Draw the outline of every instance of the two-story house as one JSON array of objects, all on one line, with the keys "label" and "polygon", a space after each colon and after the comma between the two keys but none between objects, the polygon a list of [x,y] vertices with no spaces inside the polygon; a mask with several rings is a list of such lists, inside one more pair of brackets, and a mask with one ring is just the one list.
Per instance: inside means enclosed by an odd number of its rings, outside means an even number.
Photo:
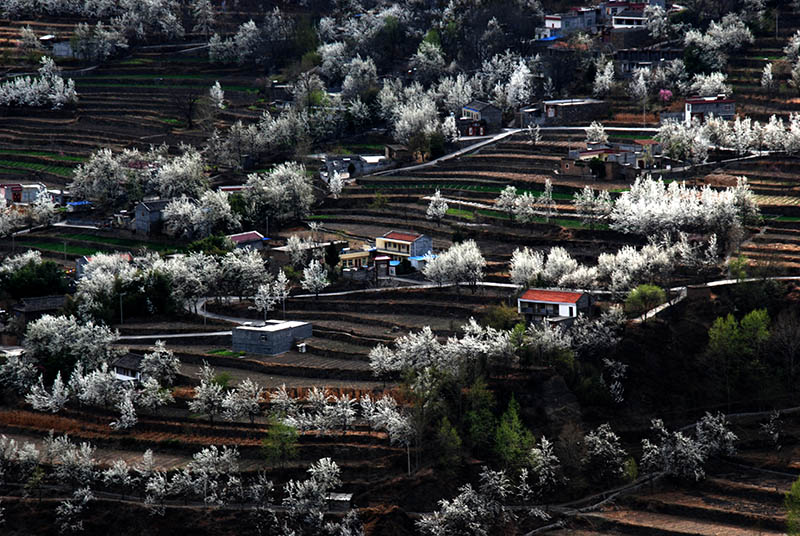
[{"label": "two-story house", "polygon": [[376,247],[376,254],[388,256],[393,260],[398,261],[412,257],[418,257],[423,256],[432,251],[432,239],[426,235],[406,232],[390,231],[381,237],[377,237],[375,241]]},{"label": "two-story house", "polygon": [[661,121],[671,120],[675,120],[689,124],[695,120],[702,124],[710,115],[727,120],[734,120],[736,112],[736,101],[721,94],[716,96],[700,97],[701,96],[690,97],[685,100],[683,112],[661,112],[660,117]]},{"label": "two-story house", "polygon": [[135,224],[136,232],[148,235],[160,232],[161,231],[163,216],[163,210],[170,201],[169,199],[159,199],[157,200],[149,200],[138,203],[135,208]]}]

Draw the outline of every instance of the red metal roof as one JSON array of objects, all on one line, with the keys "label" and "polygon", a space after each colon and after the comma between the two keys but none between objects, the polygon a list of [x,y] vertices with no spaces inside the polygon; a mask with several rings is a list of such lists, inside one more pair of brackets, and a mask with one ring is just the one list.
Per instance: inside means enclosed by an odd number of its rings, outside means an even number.
[{"label": "red metal roof", "polygon": [[634,142],[639,145],[645,146],[646,145],[656,145],[660,143],[655,140],[649,139],[638,139],[634,140]]},{"label": "red metal roof", "polygon": [[255,231],[240,233],[239,234],[229,235],[228,238],[236,244],[255,241],[261,241],[264,237],[259,232]]},{"label": "red metal roof", "polygon": [[530,289],[525,292],[519,300],[536,302],[559,303],[576,303],[583,295],[583,293],[576,292],[556,291],[546,290]]},{"label": "red metal roof", "polygon": [[391,231],[382,236],[384,238],[408,242],[413,242],[423,235]]}]

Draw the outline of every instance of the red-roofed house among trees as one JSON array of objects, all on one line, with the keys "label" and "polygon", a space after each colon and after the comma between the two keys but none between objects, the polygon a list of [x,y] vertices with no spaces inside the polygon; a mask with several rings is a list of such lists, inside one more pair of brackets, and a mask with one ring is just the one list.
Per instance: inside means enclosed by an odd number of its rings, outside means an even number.
[{"label": "red-roofed house among trees", "polygon": [[376,254],[389,256],[393,260],[401,260],[425,255],[432,251],[432,239],[426,235],[412,232],[405,232],[391,231],[376,239]]},{"label": "red-roofed house among trees", "polygon": [[270,239],[264,237],[262,234],[256,231],[251,231],[229,235],[226,237],[234,243],[236,248],[241,248],[250,247],[253,249],[263,249],[265,241]]},{"label": "red-roofed house among trees", "polygon": [[591,305],[591,298],[589,294],[581,292],[535,289],[528,289],[518,300],[518,312],[525,317],[526,322],[540,322],[545,319],[555,323],[565,321],[571,323],[579,313],[588,313]]}]

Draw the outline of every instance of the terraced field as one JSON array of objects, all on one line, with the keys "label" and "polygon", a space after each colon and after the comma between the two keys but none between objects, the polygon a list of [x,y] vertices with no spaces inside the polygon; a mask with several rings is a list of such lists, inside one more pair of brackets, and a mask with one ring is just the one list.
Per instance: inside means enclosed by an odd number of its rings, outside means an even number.
[{"label": "terraced field", "polygon": [[668,484],[624,498],[615,505],[606,507],[596,512],[581,514],[570,525],[570,529],[549,533],[559,536],[573,535],[586,536],[614,536],[624,534],[656,534],[666,536],[750,536],[755,535],[776,536],[785,534],[786,514],[782,498],[793,482],[792,475],[780,476],[766,474],[755,469],[719,474],[690,489]]}]

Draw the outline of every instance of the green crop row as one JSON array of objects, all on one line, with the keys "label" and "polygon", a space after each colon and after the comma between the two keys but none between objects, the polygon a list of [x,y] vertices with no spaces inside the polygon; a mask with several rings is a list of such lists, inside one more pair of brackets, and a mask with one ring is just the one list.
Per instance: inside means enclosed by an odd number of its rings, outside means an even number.
[{"label": "green crop row", "polygon": [[73,175],[74,169],[69,167],[57,166],[38,163],[22,162],[18,161],[0,160],[0,167],[5,167],[13,169],[21,169],[35,171],[39,171],[69,178]]},{"label": "green crop row", "polygon": [[167,245],[150,243],[129,239],[99,236],[83,233],[66,233],[57,235],[67,239],[105,244],[129,248],[133,249],[138,248],[146,248],[155,251],[165,251],[175,249]]},{"label": "green crop row", "polygon": [[82,246],[68,245],[43,242],[27,241],[19,241],[17,244],[25,247],[34,248],[45,251],[57,253],[63,253],[66,251],[67,254],[76,255],[91,255],[99,251],[97,248],[93,248]]},{"label": "green crop row", "polygon": [[68,155],[41,151],[31,151],[8,149],[0,149],[0,155],[18,155],[36,157],[46,157],[54,160],[68,162],[76,162],[80,163],[86,161],[88,157]]}]

